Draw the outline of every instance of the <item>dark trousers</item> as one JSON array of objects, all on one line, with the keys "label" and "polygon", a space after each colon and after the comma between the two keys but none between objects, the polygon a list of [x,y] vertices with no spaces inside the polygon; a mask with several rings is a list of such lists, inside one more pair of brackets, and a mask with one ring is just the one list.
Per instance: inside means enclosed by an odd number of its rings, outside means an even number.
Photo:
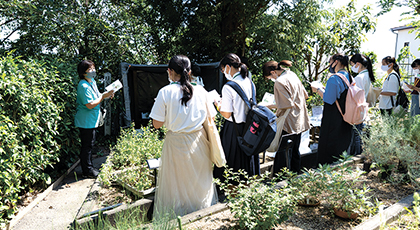
[{"label": "dark trousers", "polygon": [[350,152],[351,155],[358,155],[362,153],[362,141],[360,136],[363,130],[364,126],[364,125],[362,122],[361,124],[355,125],[355,126],[352,131],[353,131],[352,146]]},{"label": "dark trousers", "polygon": [[88,173],[94,168],[92,162],[92,149],[94,145],[96,137],[96,128],[89,129],[79,128],[80,133],[79,136],[81,140],[81,144],[80,159],[80,163],[82,168],[83,174],[87,174]]},{"label": "dark trousers", "polygon": [[[281,171],[283,167],[287,167],[290,170],[294,172],[299,173],[301,168],[301,158],[299,150],[299,148],[301,140],[301,133],[297,134],[289,135],[289,139],[293,142],[288,152],[286,152],[285,146],[279,146],[279,150],[277,152],[274,161],[273,170],[273,174],[275,177],[276,173],[277,173]],[[288,133],[283,130],[282,132],[282,136],[288,134]]]},{"label": "dark trousers", "polygon": [[392,109],[380,109],[381,114],[384,115],[386,114],[391,115],[392,113]]}]

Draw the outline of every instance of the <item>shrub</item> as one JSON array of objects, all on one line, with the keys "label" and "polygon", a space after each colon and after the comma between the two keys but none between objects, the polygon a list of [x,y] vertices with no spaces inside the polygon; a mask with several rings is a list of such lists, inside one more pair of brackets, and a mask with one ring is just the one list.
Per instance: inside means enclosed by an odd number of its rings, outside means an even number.
[{"label": "shrub", "polygon": [[[225,171],[226,181],[236,181],[240,184],[235,187],[225,183],[221,185],[221,189],[227,193],[228,205],[235,218],[237,218],[240,229],[270,229],[276,225],[286,221],[290,216],[294,214],[296,206],[296,198],[292,195],[294,188],[287,186],[283,188],[277,188],[274,186],[274,182],[264,183],[263,182],[268,180],[269,176],[268,172],[259,178],[255,177],[249,178],[245,171],[234,172],[230,169]],[[245,181],[240,181],[242,177]]]},{"label": "shrub", "polygon": [[[117,143],[114,147],[110,156],[107,161],[103,166],[100,176],[100,180],[106,185],[109,185],[118,178],[129,185],[141,191],[152,187],[153,177],[153,171],[148,169],[146,160],[160,157],[163,144],[163,140],[159,139],[160,131],[153,128],[150,126],[143,127],[139,130],[136,130],[132,127],[122,131],[121,136],[118,138]],[[119,171],[122,173],[114,173]]]},{"label": "shrub", "polygon": [[20,195],[34,186],[42,187],[50,184],[51,178],[47,173],[60,158],[68,159],[75,155],[75,146],[79,145],[76,139],[77,135],[73,123],[75,107],[75,88],[72,75],[75,71],[69,65],[53,60],[23,60],[19,58],[14,58],[10,53],[0,59],[0,172],[0,226],[4,226],[7,220],[14,215]]}]

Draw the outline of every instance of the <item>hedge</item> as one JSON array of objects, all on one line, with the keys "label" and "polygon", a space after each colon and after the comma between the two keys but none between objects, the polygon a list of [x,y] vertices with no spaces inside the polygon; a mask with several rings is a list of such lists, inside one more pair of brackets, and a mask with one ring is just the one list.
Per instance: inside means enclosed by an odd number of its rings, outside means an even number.
[{"label": "hedge", "polygon": [[50,175],[57,171],[58,163],[61,159],[60,167],[65,168],[77,159],[77,155],[79,150],[78,131],[73,124],[76,105],[76,88],[77,84],[76,63],[67,64],[51,58],[45,58],[41,60],[24,60],[9,53],[0,58],[0,201],[0,228],[4,227],[17,211],[16,207],[22,194],[35,188],[45,187],[52,182]]}]

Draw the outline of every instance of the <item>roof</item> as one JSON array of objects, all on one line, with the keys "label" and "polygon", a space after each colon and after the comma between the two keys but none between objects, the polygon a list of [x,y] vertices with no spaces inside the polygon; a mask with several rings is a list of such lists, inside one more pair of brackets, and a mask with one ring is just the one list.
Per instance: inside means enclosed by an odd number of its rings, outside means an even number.
[{"label": "roof", "polygon": [[391,28],[392,33],[393,32],[403,30],[416,28],[413,26],[403,25],[405,26],[402,26]]}]

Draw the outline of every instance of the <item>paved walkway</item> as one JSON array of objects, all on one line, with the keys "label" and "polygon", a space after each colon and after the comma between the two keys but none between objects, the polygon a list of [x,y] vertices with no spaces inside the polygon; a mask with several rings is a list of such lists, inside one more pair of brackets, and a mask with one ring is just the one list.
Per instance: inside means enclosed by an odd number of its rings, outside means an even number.
[{"label": "paved walkway", "polygon": [[[11,229],[16,230],[58,230],[69,229],[76,216],[81,208],[91,189],[95,182],[95,179],[86,179],[82,178],[81,166],[77,166],[73,172],[69,173],[63,181],[38,204],[28,213]],[[93,159],[94,166],[98,167],[106,161],[107,156]]]}]

